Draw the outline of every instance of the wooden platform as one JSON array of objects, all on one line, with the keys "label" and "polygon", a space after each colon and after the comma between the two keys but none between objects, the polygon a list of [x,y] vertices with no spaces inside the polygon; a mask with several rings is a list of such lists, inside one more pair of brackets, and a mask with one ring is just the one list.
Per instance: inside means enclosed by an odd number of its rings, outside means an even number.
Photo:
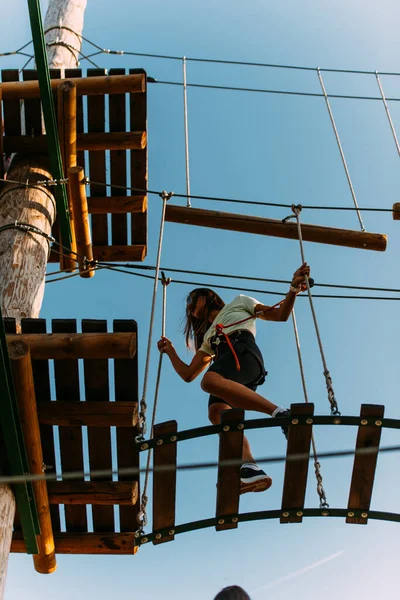
[{"label": "wooden platform", "polygon": [[[133,553],[139,501],[139,479],[137,475],[123,473],[112,477],[111,470],[139,467],[139,454],[136,450],[138,391],[138,378],[136,344],[137,324],[132,320],[118,320],[113,322],[113,332],[107,333],[107,322],[98,320],[83,320],[81,327],[83,333],[78,333],[76,320],[54,320],[51,327],[59,347],[63,338],[70,351],[66,354],[54,353],[55,359],[51,357],[52,336],[46,335],[46,322],[42,319],[22,319],[22,335],[15,336],[15,322],[7,318],[5,322],[9,344],[17,338],[29,345],[30,336],[34,341],[31,352],[34,385],[40,428],[40,440],[47,474],[56,473],[56,456],[60,457],[58,481],[48,482],[47,487],[56,553]],[[17,517],[12,548],[13,552],[26,552]],[[82,476],[72,479],[64,478],[63,473],[84,471],[103,471],[100,477],[95,473],[86,482]],[[51,350],[37,352],[39,333],[42,337],[42,343],[49,346]],[[94,350],[93,339],[99,339],[104,349],[100,354]],[[112,358],[112,347],[118,348],[118,358]],[[87,505],[92,516],[93,528],[89,525]],[[54,369],[54,387],[49,373]],[[119,507],[116,520],[114,506]],[[69,342],[74,339],[72,351]],[[122,352],[122,344],[127,347]]]},{"label": "wooden platform", "polygon": [[[106,77],[106,71],[101,69],[88,69],[86,78],[80,69],[66,69],[65,79],[74,81],[77,85],[76,113],[77,123],[77,164],[85,169],[85,173],[93,183],[88,188],[88,207],[91,214],[91,231],[94,259],[105,261],[143,261],[147,253],[147,194],[142,192],[131,192],[122,188],[128,185],[139,190],[147,190],[147,110],[146,73],[141,69],[130,70],[126,75],[124,69],[110,69]],[[30,83],[31,87],[23,91],[17,84],[20,78],[18,70],[3,70],[1,87],[4,120],[2,144],[6,153],[46,153],[46,137],[42,131],[41,105],[36,85],[37,74],[36,70],[25,70],[22,74],[22,80]],[[87,80],[95,77],[96,91],[88,91]],[[60,78],[59,70],[51,70],[52,81]],[[53,252],[49,261],[58,263],[60,256]],[[53,234],[59,242],[57,221],[53,229]],[[53,88],[57,115],[57,84]],[[108,187],[106,182],[122,187]],[[136,76],[132,84],[129,75]],[[114,81],[119,84],[115,89]]]}]

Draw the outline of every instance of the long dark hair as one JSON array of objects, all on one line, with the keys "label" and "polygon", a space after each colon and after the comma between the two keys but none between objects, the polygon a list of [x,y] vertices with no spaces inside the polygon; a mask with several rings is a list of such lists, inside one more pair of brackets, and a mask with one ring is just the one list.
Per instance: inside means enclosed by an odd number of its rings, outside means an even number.
[{"label": "long dark hair", "polygon": [[248,594],[239,586],[233,585],[235,586],[230,586],[225,588],[218,593],[214,600],[251,600]]},{"label": "long dark hair", "polygon": [[[209,328],[212,322],[210,319],[210,314],[214,309],[219,311],[226,305],[218,294],[209,288],[196,288],[189,293],[186,302],[186,312],[185,317],[184,330],[186,345],[190,348],[192,342],[196,351],[200,348],[203,342],[204,335]],[[201,318],[194,317],[191,313],[192,308],[196,303],[199,298],[205,298],[205,303],[204,312]]]}]

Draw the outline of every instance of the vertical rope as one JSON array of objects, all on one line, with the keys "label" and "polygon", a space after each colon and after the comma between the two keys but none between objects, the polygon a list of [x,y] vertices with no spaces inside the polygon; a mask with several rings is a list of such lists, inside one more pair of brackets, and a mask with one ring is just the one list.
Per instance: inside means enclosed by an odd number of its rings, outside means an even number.
[{"label": "vertical rope", "polygon": [[147,406],[146,399],[148,383],[152,338],[154,323],[157,290],[160,267],[161,255],[163,238],[165,219],[166,205],[167,201],[172,197],[172,192],[168,193],[164,190],[160,195],[163,201],[160,228],[158,248],[155,274],[152,301],[147,349],[144,375],[144,379],[142,397],[140,403],[139,424],[140,434],[137,439],[137,441],[143,440],[147,430],[146,421],[146,414]]},{"label": "vertical rope", "polygon": [[189,155],[189,146],[188,123],[187,94],[187,78],[186,57],[183,57],[182,61],[183,75],[183,91],[184,113],[184,121],[185,143],[185,157],[186,179],[186,184],[187,206],[189,209],[191,206],[191,200],[190,196],[191,192],[190,187]]},{"label": "vertical rope", "polygon": [[[314,307],[309,279],[307,274],[305,278],[307,287],[309,301],[318,343],[324,370],[323,373],[325,377],[327,391],[328,393],[328,400],[331,406],[331,415],[340,415],[334,393],[332,381],[326,361],[316,315]],[[293,205],[292,209],[297,222],[298,236],[300,247],[302,262],[306,262],[305,258],[300,220],[299,216],[302,207]]]},{"label": "vertical rope", "polygon": [[[139,513],[138,514],[138,522],[140,526],[140,532],[143,533],[143,529],[147,524],[148,521],[146,509],[148,501],[147,491],[148,487],[150,468],[152,453],[151,447],[148,452],[146,466],[145,479],[143,488],[142,499]],[[150,438],[154,438],[154,428],[158,404],[159,390],[161,378],[162,366],[164,353],[160,352],[157,374],[153,409],[151,425],[151,433]],[[166,321],[166,289],[171,281],[171,278],[166,278],[162,271],[163,298],[162,309],[162,336],[165,337]]]},{"label": "vertical rope", "polygon": [[[323,480],[321,472],[321,466],[318,458],[314,436],[313,432],[311,438],[313,453],[315,475],[317,482],[317,493],[320,499],[320,508],[325,508],[329,507],[323,485]],[[307,391],[300,344],[300,342],[294,308],[291,312],[293,324],[295,337],[298,356],[300,370],[305,400],[306,403],[309,403],[308,395]]]},{"label": "vertical rope", "polygon": [[378,73],[379,72],[375,72],[377,82],[381,95],[384,106],[388,119],[394,139],[399,157],[400,155],[400,147],[393,122],[390,113],[389,109],[380,79]]},{"label": "vertical rope", "polygon": [[335,122],[325,87],[322,77],[321,72],[319,68],[317,68],[317,72],[321,87],[323,93],[330,118],[340,153],[342,161],[353,200],[356,210],[361,229],[363,232],[365,229],[359,209],[354,188],[351,179],[348,167],[345,158],[338,131]]}]

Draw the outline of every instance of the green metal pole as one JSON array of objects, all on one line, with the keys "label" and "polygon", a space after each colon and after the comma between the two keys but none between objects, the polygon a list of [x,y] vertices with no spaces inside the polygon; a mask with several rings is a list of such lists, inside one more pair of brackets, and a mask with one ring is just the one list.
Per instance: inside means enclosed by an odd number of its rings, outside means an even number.
[{"label": "green metal pole", "polygon": [[[60,180],[64,178],[63,170],[54,103],[50,82],[50,76],[46,53],[44,35],[39,0],[28,0],[28,4],[35,58],[38,74],[40,93],[48,143],[48,149],[52,174],[54,179]],[[62,242],[70,251],[71,237],[71,231],[67,197],[65,187],[62,183],[56,186],[56,195],[57,215],[59,220]]]}]

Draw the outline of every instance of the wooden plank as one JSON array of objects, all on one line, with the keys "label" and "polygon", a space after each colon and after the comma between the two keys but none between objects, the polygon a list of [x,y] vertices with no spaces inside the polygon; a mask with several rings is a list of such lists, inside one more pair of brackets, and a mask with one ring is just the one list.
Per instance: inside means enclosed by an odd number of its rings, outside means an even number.
[{"label": "wooden plank", "polygon": [[3,85],[1,85],[3,101],[4,123],[4,135],[14,135],[16,136],[21,135],[21,108],[19,99],[7,99],[4,94],[4,84],[7,82],[19,82],[19,71],[16,69],[9,69],[1,71]]},{"label": "wooden plank", "polygon": [[48,482],[48,488],[49,500],[51,504],[107,505],[109,506],[118,505],[133,506],[138,500],[138,485],[136,481],[126,482],[95,482],[91,481],[79,482],[67,482]]},{"label": "wooden plank", "polygon": [[[135,403],[137,407],[139,398],[138,381],[138,357],[136,352],[134,359],[114,359],[114,374],[115,396],[116,404],[129,400]],[[140,457],[135,439],[138,434],[137,426],[133,429],[117,427],[116,432],[118,469],[126,469],[133,468],[138,469],[140,465]],[[138,525],[137,516],[140,506],[139,501],[135,506],[131,507],[123,506],[119,507],[120,521],[120,528],[121,532],[135,531]],[[133,320],[113,320],[113,332],[130,332],[137,336],[137,323]],[[119,481],[129,481],[133,479],[138,485],[138,495],[140,486],[139,476],[134,477],[129,475],[118,473],[118,477]]]},{"label": "wooden plank", "polygon": [[[122,195],[119,196],[115,195],[115,197],[111,197],[87,198],[89,214],[106,214],[110,213],[114,216],[119,215],[126,215],[126,213],[141,213],[147,211],[147,196],[139,196],[135,197]],[[126,245],[126,238],[125,241],[118,245]],[[118,236],[115,236],[115,244],[118,237]],[[112,219],[112,223],[117,222]]]},{"label": "wooden plank", "polygon": [[[134,132],[94,133],[79,133],[76,137],[76,146],[78,151],[96,151],[115,150],[119,149],[124,150],[137,150],[146,147],[147,137],[145,131],[136,131]],[[37,135],[5,136],[4,143],[4,149],[6,153],[18,153],[43,154],[47,153],[48,148],[47,135],[35,134]],[[36,100],[30,100],[24,102],[39,102]]]},{"label": "wooden plank", "polygon": [[[59,533],[55,535],[56,554],[92,554],[97,555],[101,554],[106,555],[131,555],[137,552],[139,546],[135,546],[135,538],[134,533],[89,533],[83,534],[63,533]],[[21,533],[14,533],[11,547],[11,552],[22,553],[26,553],[26,547]],[[86,508],[84,507],[73,507],[76,508]]]},{"label": "wooden plank", "polygon": [[[106,179],[106,160],[104,150],[91,150],[89,153],[89,158],[90,180],[104,185],[90,184],[90,195],[94,197],[107,195]],[[88,133],[105,133],[105,100],[104,96],[91,96],[87,98],[88,122]],[[91,220],[92,228],[92,245],[108,246],[108,224],[106,215],[93,215]],[[105,75],[106,71],[103,69],[88,69],[87,73],[89,77],[93,77]]]},{"label": "wooden plank", "polygon": [[[83,99],[82,95],[77,95],[76,102],[76,122],[77,134],[82,134],[84,131],[84,120]],[[65,69],[65,78],[81,78],[82,74],[82,69]],[[78,149],[77,158],[77,164],[85,169],[85,164],[84,151]],[[76,84],[76,81],[73,82]]]},{"label": "wooden plank", "polygon": [[[243,442],[243,429],[239,429],[238,425],[244,421],[244,411],[241,409],[231,409],[223,412],[221,422],[223,429],[220,435],[219,450],[219,458],[217,488],[216,515],[218,522],[216,526],[217,531],[237,528],[237,523],[231,520],[239,513],[240,475],[240,469],[242,456]],[[235,461],[235,464],[229,465],[224,465],[222,461]],[[229,521],[225,518],[230,515]]]},{"label": "wooden plank", "polygon": [[[147,190],[148,178],[148,152],[146,148],[139,150],[131,150],[130,155],[131,183],[131,187],[141,190]],[[147,131],[147,94],[130,94],[129,100],[130,108],[130,131]],[[145,256],[147,249],[147,212],[140,214],[133,214],[131,220],[131,233],[133,245],[143,245],[145,249]],[[141,70],[136,70],[130,69],[130,74],[135,74],[145,73]],[[144,192],[137,192],[142,195]],[[135,195],[133,191],[131,195]]]},{"label": "wooden plank", "polygon": [[111,358],[115,357],[120,358],[129,358],[133,357],[136,351],[136,335],[129,333],[94,333],[86,334],[68,333],[67,335],[52,332],[52,334],[24,334],[17,336],[13,334],[7,335],[7,342],[9,343],[17,339],[21,339],[30,346],[33,359],[49,359],[68,360],[72,358]]},{"label": "wooden plank", "polygon": [[[107,94],[126,93],[142,95],[146,89],[146,79],[144,70],[133,70],[134,74],[122,76],[103,76],[106,71],[102,69],[88,69],[88,77],[84,78],[78,78],[75,82],[77,86],[77,94],[91,97],[95,95],[100,96]],[[3,97],[7,99],[19,100],[26,98],[36,98],[40,97],[40,90],[37,81],[13,83],[19,80],[12,77],[12,79],[3,79],[1,86]],[[64,79],[55,79],[50,82],[53,92]],[[95,70],[99,76],[96,76]]]},{"label": "wooden plank", "polygon": [[[370,506],[376,468],[382,429],[381,425],[384,414],[385,407],[381,405],[376,405],[362,404],[360,413],[361,421],[358,431],[351,484],[349,494],[348,507],[349,515],[346,519],[346,523],[363,524],[367,524],[368,520],[368,513]],[[351,516],[355,510],[361,510],[365,517],[359,517]],[[366,449],[372,450],[367,453],[361,453]]]},{"label": "wooden plank", "polygon": [[99,401],[87,402],[62,402],[58,401],[49,403],[38,403],[38,410],[40,423],[49,425],[66,426],[76,425],[98,427],[108,427],[113,426],[133,428],[137,424],[138,412],[138,407],[137,402],[103,402]]},{"label": "wooden plank", "polygon": [[[126,96],[113,94],[109,96],[109,122],[110,132],[121,131],[126,131]],[[126,155],[126,149],[120,149],[110,150],[110,165],[111,183],[120,186],[127,186],[127,180]],[[112,241],[112,245],[127,245],[127,215],[122,214],[112,214],[112,233],[111,237]],[[119,205],[119,197],[126,197],[126,190],[114,187],[111,187],[111,194],[114,204]],[[109,75],[125,75],[125,69],[110,69]],[[114,212],[110,209],[108,212]]]},{"label": "wooden plank", "polygon": [[[157,532],[162,529],[167,529],[173,532],[175,525],[176,485],[176,475],[177,443],[168,443],[170,444],[155,445],[153,453],[153,464],[154,468],[153,477],[153,531],[156,535],[156,539],[153,542],[155,545],[174,540],[175,534],[165,535],[157,539]],[[164,423],[156,424],[154,428],[154,438],[165,435],[171,437],[177,434],[177,421],[169,421]],[[157,469],[167,466],[171,466],[171,470],[161,471]]]},{"label": "wooden plank", "polygon": [[[24,113],[25,132],[26,136],[21,136],[21,139],[29,138],[29,136],[42,136],[42,111],[40,98],[36,98],[34,99],[25,99],[23,102]],[[23,70],[23,81],[36,81],[38,78],[37,70]],[[29,152],[29,149],[23,147],[18,152]],[[47,152],[47,145],[45,145],[45,152]],[[10,153],[15,152],[10,149]]]},{"label": "wooden plank", "polygon": [[[80,471],[84,471],[82,430],[81,426],[59,427],[59,433],[61,464],[62,472]],[[80,401],[80,388],[78,364],[78,359],[69,359],[67,360],[55,360],[54,364],[56,395],[57,401]],[[66,528],[68,532],[87,532],[87,515],[85,506],[81,506],[65,505],[65,514]],[[59,320],[52,320],[52,329],[54,333],[76,333],[76,321],[71,319]],[[84,481],[83,476],[78,480]]]},{"label": "wooden plank", "polygon": [[[219,211],[190,208],[167,204],[166,211],[166,221],[204,227],[264,235],[297,240],[298,236],[297,224],[292,222],[284,222],[277,220],[238,214],[227,213]],[[387,244],[387,236],[382,234],[348,230],[307,224],[302,224],[302,234],[304,241],[379,251],[385,251]]]},{"label": "wooden plank", "polygon": [[123,261],[130,262],[139,262],[144,260],[146,256],[146,245],[139,245],[118,246],[102,246],[98,245],[93,247],[93,251],[94,259],[103,262],[119,262]]},{"label": "wooden plank", "polygon": [[[48,360],[39,359],[32,359],[32,366],[36,398],[42,405],[51,403],[49,364]],[[46,473],[50,475],[56,473],[56,466],[55,451],[53,427],[45,425],[40,425],[41,441],[43,453],[43,458],[46,469]],[[38,319],[26,318],[21,320],[21,326],[23,335],[28,334],[45,334],[47,329],[46,323],[46,319]],[[50,506],[50,510],[53,530],[54,533],[61,531],[60,515],[58,507]]]},{"label": "wooden plank", "polygon": [[[312,430],[312,416],[314,412],[314,404],[309,403],[307,404],[292,404],[290,409],[291,415],[291,423],[289,427],[284,481],[282,499],[282,514],[280,520],[281,523],[302,523],[302,511],[304,507],[305,496],[309,464],[309,459]],[[310,419],[311,422],[302,424],[296,423],[299,418],[303,418]],[[298,460],[290,460],[293,456],[298,454],[302,455],[302,458]],[[299,514],[287,514],[287,511],[295,511]]]},{"label": "wooden plank", "polygon": [[[0,180],[4,179],[6,158],[4,155],[3,139],[4,133],[4,128],[3,105],[1,90],[0,89]],[[3,181],[0,181],[0,191],[3,189],[4,183]]]},{"label": "wooden plank", "polygon": [[[111,432],[109,427],[88,427],[88,435],[89,457],[91,480],[106,481],[113,479],[110,477],[100,477],[92,473],[97,470],[112,470]],[[84,366],[85,396],[87,404],[94,402],[109,402],[109,367],[107,359],[84,359]],[[94,532],[115,530],[113,507],[108,506],[92,506]],[[107,322],[103,320],[86,320],[82,320],[82,333],[107,333]]]},{"label": "wooden plank", "polygon": [[393,206],[393,220],[400,220],[400,203],[394,203]]}]

